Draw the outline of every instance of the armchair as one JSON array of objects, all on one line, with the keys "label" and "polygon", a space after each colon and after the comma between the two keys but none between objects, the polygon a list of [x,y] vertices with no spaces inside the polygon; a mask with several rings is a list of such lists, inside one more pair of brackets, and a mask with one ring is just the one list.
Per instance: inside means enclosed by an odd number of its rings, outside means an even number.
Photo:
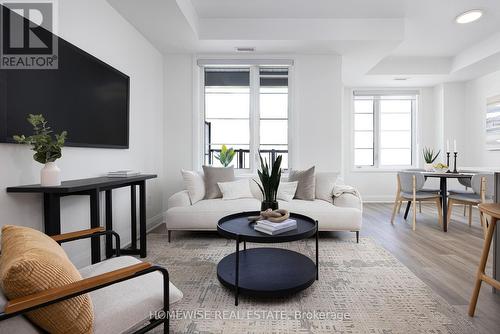
[{"label": "armchair", "polygon": [[[63,286],[48,289],[41,292],[7,301],[2,309],[2,300],[4,296],[0,294],[0,332],[11,332],[15,331],[19,334],[40,332],[24,318],[20,316],[30,311],[84,294],[90,293],[94,309],[94,333],[114,333],[125,332],[144,333],[164,323],[164,333],[169,333],[169,323],[168,312],[170,303],[174,303],[182,298],[182,293],[169,282],[169,275],[167,269],[128,256],[120,257],[120,237],[115,231],[107,231],[100,227],[91,229],[52,236],[53,240],[60,244],[76,240],[111,235],[115,237],[116,245],[116,257],[103,261],[80,270],[83,279]],[[156,314],[162,317],[151,316]]]}]

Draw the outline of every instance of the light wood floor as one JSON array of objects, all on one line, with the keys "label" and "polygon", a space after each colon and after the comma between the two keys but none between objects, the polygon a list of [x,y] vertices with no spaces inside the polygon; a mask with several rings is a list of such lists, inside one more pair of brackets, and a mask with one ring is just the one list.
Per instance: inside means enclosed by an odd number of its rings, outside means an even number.
[{"label": "light wood floor", "polygon": [[[423,213],[417,216],[417,231],[412,231],[409,219],[406,223],[401,215],[397,216],[394,227],[390,223],[392,204],[365,204],[363,226],[360,237],[371,237],[390,252],[416,275],[458,310],[467,316],[467,309],[482,248],[483,236],[479,223],[478,210],[473,210],[473,227],[469,227],[463,214],[463,206],[456,206],[447,233],[444,233],[438,224],[436,208],[431,205],[423,205]],[[500,333],[500,294],[493,294],[491,288],[483,283],[475,316],[472,321],[486,333]],[[354,233],[323,233],[320,237],[339,238],[354,238]],[[165,226],[161,226],[152,233],[165,233]],[[186,232],[173,232],[173,239],[180,234]],[[491,255],[490,257],[488,270],[491,270]]]}]

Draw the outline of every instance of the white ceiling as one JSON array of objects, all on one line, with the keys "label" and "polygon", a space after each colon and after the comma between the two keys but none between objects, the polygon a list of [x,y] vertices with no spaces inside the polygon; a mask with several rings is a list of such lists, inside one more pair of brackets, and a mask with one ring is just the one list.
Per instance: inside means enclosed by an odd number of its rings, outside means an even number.
[{"label": "white ceiling", "polygon": [[[257,54],[295,54],[299,53],[338,54],[343,55],[343,80],[346,85],[357,86],[430,86],[445,81],[467,80],[492,70],[497,70],[500,63],[500,0],[273,0],[107,0],[111,5],[159,49],[164,53],[235,54],[235,48],[240,46],[255,47]],[[480,21],[465,25],[459,25],[454,22],[455,17],[464,11],[477,8],[484,9],[485,15]],[[394,81],[394,77],[409,77],[408,81]]]}]

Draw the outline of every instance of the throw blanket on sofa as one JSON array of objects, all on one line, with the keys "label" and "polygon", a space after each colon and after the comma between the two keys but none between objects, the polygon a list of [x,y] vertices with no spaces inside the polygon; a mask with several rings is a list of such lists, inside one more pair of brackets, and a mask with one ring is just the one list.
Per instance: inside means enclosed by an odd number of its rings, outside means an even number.
[{"label": "throw blanket on sofa", "polygon": [[360,194],[359,193],[354,187],[347,185],[335,184],[333,190],[333,194],[334,198],[337,197],[341,196],[343,194],[351,194],[359,198],[360,198]]}]

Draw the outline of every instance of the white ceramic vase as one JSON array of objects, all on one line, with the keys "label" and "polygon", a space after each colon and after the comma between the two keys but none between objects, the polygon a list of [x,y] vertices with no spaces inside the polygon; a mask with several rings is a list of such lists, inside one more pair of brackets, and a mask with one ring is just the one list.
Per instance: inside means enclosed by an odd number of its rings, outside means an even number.
[{"label": "white ceramic vase", "polygon": [[61,184],[60,175],[60,171],[59,167],[54,163],[56,162],[47,162],[41,170],[41,185],[44,186],[60,186]]},{"label": "white ceramic vase", "polygon": [[427,172],[431,172],[434,171],[433,164],[431,163],[425,163],[425,166],[424,167]]}]

